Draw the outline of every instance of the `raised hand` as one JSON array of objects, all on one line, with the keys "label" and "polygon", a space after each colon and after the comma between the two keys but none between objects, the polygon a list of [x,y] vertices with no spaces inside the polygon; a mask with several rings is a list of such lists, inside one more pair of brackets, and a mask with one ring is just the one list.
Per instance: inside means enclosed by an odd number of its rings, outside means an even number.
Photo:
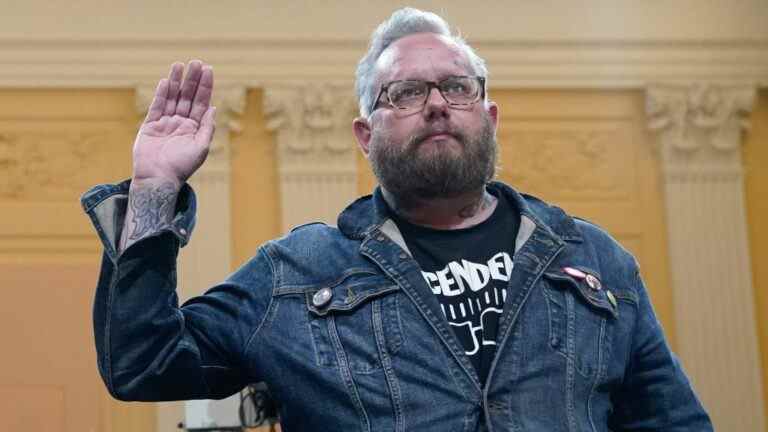
[{"label": "raised hand", "polygon": [[185,75],[183,63],[173,63],[168,77],[160,80],[145,120],[140,129],[133,147],[133,181],[137,183],[165,181],[169,181],[178,188],[202,165],[208,153],[215,126],[214,120],[215,108],[210,106],[213,84],[213,73],[210,66],[194,59],[188,65]]},{"label": "raised hand", "polygon": [[215,127],[214,120],[215,108],[210,106],[213,84],[213,75],[211,67],[199,61],[190,61],[184,78],[184,65],[180,63],[173,64],[168,78],[160,80],[146,118],[139,131],[133,149],[133,173],[124,225],[118,249],[121,253],[134,243],[169,227],[174,214],[178,194],[182,185],[202,164],[207,156]]}]

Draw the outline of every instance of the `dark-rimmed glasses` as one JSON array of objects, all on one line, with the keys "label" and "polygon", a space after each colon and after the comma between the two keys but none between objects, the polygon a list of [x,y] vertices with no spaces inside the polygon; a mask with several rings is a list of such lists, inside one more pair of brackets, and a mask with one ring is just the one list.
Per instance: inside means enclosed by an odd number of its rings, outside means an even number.
[{"label": "dark-rimmed glasses", "polygon": [[382,98],[382,94],[386,94],[386,101],[394,108],[403,111],[418,111],[423,108],[433,88],[437,88],[440,94],[450,106],[468,106],[485,97],[485,78],[476,76],[453,76],[437,82],[417,80],[403,80],[393,81],[382,86],[369,111],[371,113],[375,110]]}]

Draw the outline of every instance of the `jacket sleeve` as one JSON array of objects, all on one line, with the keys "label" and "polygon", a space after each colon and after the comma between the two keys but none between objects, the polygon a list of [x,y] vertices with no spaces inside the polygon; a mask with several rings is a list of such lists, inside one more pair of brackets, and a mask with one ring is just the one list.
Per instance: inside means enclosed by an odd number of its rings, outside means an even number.
[{"label": "jacket sleeve", "polygon": [[630,361],[621,391],[614,398],[614,411],[611,422],[611,429],[619,431],[705,432],[714,430],[710,419],[696,395],[678,359],[668,345],[649,299],[645,286],[635,265],[634,286],[638,300],[635,327],[632,339]]},{"label": "jacket sleeve", "polygon": [[129,185],[125,182],[119,185],[100,185],[85,194],[81,201],[104,245],[104,251],[93,311],[94,333],[100,374],[110,393],[119,400],[155,401],[226,397],[238,391],[248,383],[260,380],[251,363],[243,362],[243,355],[248,343],[259,327],[269,305],[272,289],[272,267],[268,257],[262,251],[223,282],[179,307],[176,292],[176,261],[179,249],[185,244],[194,224],[195,199],[192,189],[185,185],[179,197],[175,217],[170,227],[135,243],[121,254],[116,253],[116,243],[120,237]]}]

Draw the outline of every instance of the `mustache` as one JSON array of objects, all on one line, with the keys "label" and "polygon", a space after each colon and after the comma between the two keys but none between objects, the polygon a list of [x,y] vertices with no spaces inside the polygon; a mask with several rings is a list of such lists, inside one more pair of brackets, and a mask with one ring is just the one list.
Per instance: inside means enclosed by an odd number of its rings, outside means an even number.
[{"label": "mustache", "polygon": [[451,136],[463,145],[466,143],[466,135],[461,131],[449,126],[445,126],[443,127],[428,127],[414,133],[409,140],[407,148],[409,149],[413,149],[419,145],[424,141],[431,136],[439,134],[446,134]]}]

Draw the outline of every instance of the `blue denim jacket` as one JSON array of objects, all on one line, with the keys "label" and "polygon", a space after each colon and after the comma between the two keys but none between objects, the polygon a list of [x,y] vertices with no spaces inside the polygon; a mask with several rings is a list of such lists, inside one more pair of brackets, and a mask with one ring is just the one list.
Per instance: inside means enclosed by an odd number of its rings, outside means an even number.
[{"label": "blue denim jacket", "polygon": [[[94,324],[99,370],[108,389],[116,399],[148,401],[224,397],[238,391],[248,382],[265,381],[280,404],[283,431],[495,431],[711,431],[711,423],[662,333],[633,257],[601,229],[498,182],[489,186],[512,200],[521,211],[521,226],[516,240],[510,295],[500,319],[496,354],[486,384],[482,385],[391,218],[379,191],[354,202],[340,215],[337,227],[308,223],[260,247],[254,257],[223,282],[179,307],[176,294],[176,259],[179,248],[187,243],[194,223],[195,197],[188,185],[182,190],[172,226],[117,253],[129,183],[96,186],[81,198],[105,247],[94,307]],[[563,271],[568,266],[599,277],[603,288],[596,291],[583,280]]]}]

